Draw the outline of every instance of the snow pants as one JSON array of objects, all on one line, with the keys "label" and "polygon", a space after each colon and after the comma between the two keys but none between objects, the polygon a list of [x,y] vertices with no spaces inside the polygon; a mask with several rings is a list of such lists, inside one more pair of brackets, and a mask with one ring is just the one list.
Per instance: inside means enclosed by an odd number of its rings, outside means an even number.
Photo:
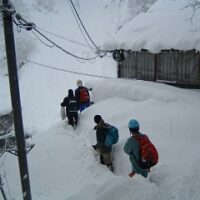
[{"label": "snow pants", "polygon": [[99,148],[97,148],[95,149],[98,154],[100,157],[100,163],[108,166],[112,165],[112,156],[111,152],[107,153],[101,153]]},{"label": "snow pants", "polygon": [[76,125],[77,125],[78,121],[78,112],[67,112],[68,124],[73,126]]}]

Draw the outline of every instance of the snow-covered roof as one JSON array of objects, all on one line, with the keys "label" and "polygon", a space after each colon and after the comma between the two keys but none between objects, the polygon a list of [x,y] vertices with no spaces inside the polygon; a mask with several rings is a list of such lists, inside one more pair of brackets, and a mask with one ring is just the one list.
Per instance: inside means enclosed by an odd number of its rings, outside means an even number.
[{"label": "snow-covered roof", "polygon": [[191,1],[187,0],[159,0],[154,4],[153,4],[149,10],[140,14],[133,19],[127,24],[115,35],[114,39],[106,42],[105,43],[103,48],[109,50],[114,49],[139,50],[143,49],[147,49],[152,52],[158,52],[163,49],[175,49],[186,50],[195,49],[200,50],[200,9],[196,10],[193,17],[193,9],[191,6],[187,7]]}]

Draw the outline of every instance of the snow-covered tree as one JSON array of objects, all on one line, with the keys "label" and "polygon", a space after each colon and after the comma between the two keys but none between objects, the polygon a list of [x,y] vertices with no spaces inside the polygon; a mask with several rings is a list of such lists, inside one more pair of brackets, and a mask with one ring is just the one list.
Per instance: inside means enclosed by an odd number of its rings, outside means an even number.
[{"label": "snow-covered tree", "polygon": [[115,10],[116,16],[110,16],[114,19],[111,20],[116,24],[118,30],[122,28],[122,26],[129,22],[130,21],[136,16],[142,12],[146,12],[150,7],[153,4],[158,0],[110,0],[106,6],[108,13],[109,15],[109,10],[113,11],[110,13],[114,13],[113,10]]},{"label": "snow-covered tree", "polygon": [[[33,48],[29,48],[34,45],[33,44],[30,34],[25,31],[23,31],[19,32],[19,29],[14,25],[13,24],[14,31],[15,45],[16,49],[17,63],[18,68],[20,68],[23,64],[28,55]],[[7,74],[7,65],[5,49],[4,33],[3,28],[2,16],[2,12],[1,11],[0,22],[0,74]],[[23,0],[20,0],[13,2],[14,9],[19,13],[24,16],[27,16],[28,11],[26,7],[24,5]]]}]

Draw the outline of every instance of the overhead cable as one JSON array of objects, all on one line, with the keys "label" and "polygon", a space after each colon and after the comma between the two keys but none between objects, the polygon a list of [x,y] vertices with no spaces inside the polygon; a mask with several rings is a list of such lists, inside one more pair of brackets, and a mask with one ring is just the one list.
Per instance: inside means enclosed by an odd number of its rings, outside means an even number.
[{"label": "overhead cable", "polygon": [[41,29],[40,30],[47,33],[56,37],[67,41],[73,43],[84,47],[89,48],[88,45],[85,44],[74,40],[72,40],[68,38],[55,33],[49,31],[37,26],[37,29]]},{"label": "overhead cable", "polygon": [[82,21],[72,1],[73,0],[69,0],[76,14],[78,19],[82,26],[86,34],[90,40],[97,50],[99,50],[99,49],[91,38],[86,29],[82,22]]},{"label": "overhead cable", "polygon": [[17,23],[14,21],[16,25],[22,28],[25,28],[27,30],[33,30],[35,31],[49,42],[67,54],[68,54],[75,58],[83,60],[93,60],[97,58],[98,56],[97,54],[95,57],[87,58],[81,57],[74,54],[66,50],[54,42],[42,33],[37,29],[35,24],[33,23],[28,22],[24,19],[22,18],[20,14],[16,13],[18,14],[15,14],[15,16],[19,23]]},{"label": "overhead cable", "polygon": [[46,43],[39,38],[39,36],[37,36],[37,34],[32,31],[33,35],[42,43],[50,48],[53,48],[54,46],[55,45],[50,45]]},{"label": "overhead cable", "polygon": [[86,43],[87,43],[88,47],[89,48],[94,52],[95,52],[93,48],[92,48],[87,40],[87,38],[86,38],[84,33],[80,25],[80,22],[78,20],[74,10],[70,2],[68,1],[73,14],[79,29],[81,32],[83,36]]},{"label": "overhead cable", "polygon": [[29,59],[24,60],[26,61],[33,64],[43,67],[51,69],[60,71],[70,73],[82,75],[93,77],[100,78],[115,79],[115,78],[103,76],[92,74],[83,73],[69,70],[59,68],[47,65],[37,62],[33,61]]},{"label": "overhead cable", "polygon": [[88,58],[81,57],[71,53],[72,52],[70,52],[66,50],[60,46],[58,45],[43,34],[35,28],[34,29],[34,30],[48,41],[61,50],[67,54],[68,54],[78,59],[85,60],[92,60],[97,58],[98,56],[98,55],[94,57]]},{"label": "overhead cable", "polygon": [[[89,45],[89,47],[96,55],[96,56],[88,58],[78,56],[66,50],[54,42],[38,30],[38,29],[34,23],[27,22],[26,20],[22,18],[20,14],[16,13],[16,12],[13,7],[9,8],[9,9],[4,7],[1,5],[0,4],[0,9],[3,11],[8,13],[9,14],[14,15],[13,20],[13,21],[19,29],[19,32],[21,28],[28,30],[26,31],[33,30],[36,32],[45,39],[56,47],[63,51],[65,53],[73,57],[79,61],[79,60],[83,60],[87,61],[94,60],[98,57],[102,57],[106,56],[107,53],[112,51],[102,50],[100,50],[95,44],[89,35],[84,26],[74,6],[72,1],[70,1],[72,6],[73,6],[75,12],[76,12],[80,22],[89,38],[95,47],[96,49],[95,53],[93,50]],[[36,37],[44,44],[50,47],[53,47],[46,44],[35,34]],[[16,17],[17,21],[15,19]],[[42,30],[43,29],[39,28],[40,29]],[[81,44],[80,42],[79,44]],[[85,44],[84,46],[86,46]],[[44,32],[44,29],[43,30]],[[32,32],[33,34],[33,31]]]}]

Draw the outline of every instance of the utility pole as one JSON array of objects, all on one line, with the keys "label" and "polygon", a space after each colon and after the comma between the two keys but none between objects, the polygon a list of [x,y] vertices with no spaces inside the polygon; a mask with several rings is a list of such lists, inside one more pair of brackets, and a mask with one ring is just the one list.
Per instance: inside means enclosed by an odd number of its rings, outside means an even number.
[{"label": "utility pole", "polygon": [[26,154],[26,149],[24,135],[22,116],[20,97],[18,78],[17,69],[16,55],[15,50],[15,46],[13,28],[13,20],[12,22],[14,12],[12,12],[14,9],[11,4],[9,0],[2,0],[3,12],[3,19],[4,31],[5,41],[7,60],[9,79],[10,87],[11,99],[13,111],[14,120],[15,134],[17,146],[18,156],[19,168],[21,181],[22,191],[23,200],[31,200],[31,192],[29,179],[28,166]]}]

